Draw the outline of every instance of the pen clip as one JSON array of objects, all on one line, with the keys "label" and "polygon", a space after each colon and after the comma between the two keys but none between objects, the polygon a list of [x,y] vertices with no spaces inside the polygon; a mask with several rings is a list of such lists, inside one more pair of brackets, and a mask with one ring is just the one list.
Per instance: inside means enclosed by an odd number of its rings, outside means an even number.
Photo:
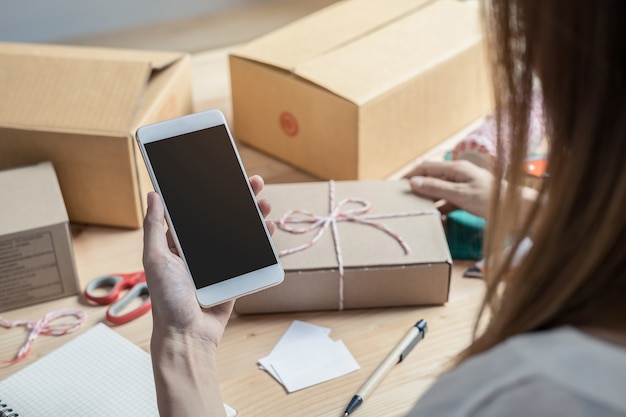
[{"label": "pen clip", "polygon": [[408,355],[411,351],[417,344],[417,343],[423,339],[427,330],[427,325],[426,321],[422,319],[416,323],[414,327],[418,328],[418,333],[413,339],[409,345],[402,351],[399,357],[398,363],[402,362]]}]

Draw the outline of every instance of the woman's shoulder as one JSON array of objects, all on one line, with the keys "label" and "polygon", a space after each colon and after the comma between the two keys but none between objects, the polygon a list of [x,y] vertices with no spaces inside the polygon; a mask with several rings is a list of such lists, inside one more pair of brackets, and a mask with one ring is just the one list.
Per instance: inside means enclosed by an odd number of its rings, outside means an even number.
[{"label": "woman's shoulder", "polygon": [[571,416],[626,416],[626,349],[598,340],[572,328],[564,327],[556,329],[516,336],[489,351],[468,360],[438,380],[417,404],[410,416],[473,416],[488,417],[500,415],[515,416],[544,414]]}]

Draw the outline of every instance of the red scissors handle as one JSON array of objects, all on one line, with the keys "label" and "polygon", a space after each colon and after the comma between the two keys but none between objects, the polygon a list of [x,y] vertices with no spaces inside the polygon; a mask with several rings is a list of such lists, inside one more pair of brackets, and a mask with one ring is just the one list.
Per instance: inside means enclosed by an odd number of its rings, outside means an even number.
[{"label": "red scissors handle", "polygon": [[[142,270],[138,272],[106,275],[94,279],[89,283],[85,289],[84,294],[86,298],[96,303],[103,305],[111,304],[118,298],[121,291],[131,287],[141,282],[145,282],[145,274]],[[108,288],[108,290],[102,294],[102,290]]]},{"label": "red scissors handle", "polygon": [[[144,271],[130,273],[106,275],[93,279],[86,287],[84,293],[86,298],[96,303],[104,305],[110,305],[106,312],[106,319],[113,324],[121,324],[126,323],[148,312],[151,308],[151,301],[149,294]],[[129,305],[138,299],[142,300],[140,306],[127,312],[124,312]],[[121,290],[130,289],[122,298],[118,300]]]},{"label": "red scissors handle", "polygon": [[[132,289],[123,297],[118,301],[114,303],[107,309],[106,316],[108,321],[114,324],[123,324],[135,319],[149,311],[151,308],[151,300],[149,296],[148,288],[146,282],[142,282],[130,288]],[[124,314],[120,314],[127,306],[137,298],[142,298],[143,300],[142,304],[138,307]]]}]

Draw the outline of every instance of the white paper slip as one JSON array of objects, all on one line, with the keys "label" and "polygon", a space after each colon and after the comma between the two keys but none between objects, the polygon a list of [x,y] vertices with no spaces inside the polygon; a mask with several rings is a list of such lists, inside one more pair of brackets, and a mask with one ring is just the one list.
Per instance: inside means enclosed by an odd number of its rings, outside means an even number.
[{"label": "white paper slip", "polygon": [[277,360],[289,355],[291,352],[306,351],[309,344],[321,339],[328,339],[331,329],[315,325],[300,321],[293,321],[290,326],[268,356],[259,360],[260,368],[268,372],[282,384],[282,381],[279,375],[275,373],[271,365],[274,360]]},{"label": "white paper slip", "polygon": [[294,321],[269,355],[259,360],[260,367],[269,373],[291,393],[344,375],[359,370],[359,365],[341,340],[335,341],[329,337],[330,329],[298,321]]}]

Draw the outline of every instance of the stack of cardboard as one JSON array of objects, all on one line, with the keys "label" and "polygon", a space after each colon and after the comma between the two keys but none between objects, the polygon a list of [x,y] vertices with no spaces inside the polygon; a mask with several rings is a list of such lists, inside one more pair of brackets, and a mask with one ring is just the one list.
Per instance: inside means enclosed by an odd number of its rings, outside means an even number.
[{"label": "stack of cardboard", "polygon": [[0,201],[0,286],[0,311],[77,294],[78,288],[69,223],[86,223],[128,228],[141,227],[145,195],[152,187],[134,140],[134,131],[141,125],[192,112],[190,65],[190,56],[180,53],[26,44],[0,43],[0,182],[3,195]]}]

